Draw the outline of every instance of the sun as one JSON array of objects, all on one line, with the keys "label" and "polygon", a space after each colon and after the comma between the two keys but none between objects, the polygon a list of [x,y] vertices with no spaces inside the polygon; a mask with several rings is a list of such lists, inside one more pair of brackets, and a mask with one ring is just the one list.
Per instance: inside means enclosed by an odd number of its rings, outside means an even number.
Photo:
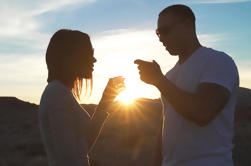
[{"label": "sun", "polygon": [[130,92],[130,90],[125,89],[125,91],[121,92],[116,99],[119,101],[120,101],[124,104],[128,105],[132,103],[133,103],[133,102],[135,99],[136,98],[133,94],[133,93]]},{"label": "sun", "polygon": [[136,98],[138,98],[142,97],[143,93],[144,90],[143,90],[139,84],[140,80],[137,79],[137,76],[136,78],[132,76],[130,77],[125,77],[125,83],[126,89],[117,96],[115,100],[119,101],[126,105],[132,104]]}]

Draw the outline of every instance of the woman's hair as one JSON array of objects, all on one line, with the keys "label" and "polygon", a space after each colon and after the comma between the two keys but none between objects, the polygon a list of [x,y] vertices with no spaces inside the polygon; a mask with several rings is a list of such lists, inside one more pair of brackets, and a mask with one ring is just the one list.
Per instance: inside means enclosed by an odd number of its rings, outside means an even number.
[{"label": "woman's hair", "polygon": [[[72,87],[72,91],[75,97],[80,100],[81,93],[83,84],[83,78],[79,77],[80,74],[78,69],[81,68],[77,64],[81,61],[80,57],[82,56],[82,61],[85,54],[87,55],[88,51],[91,47],[91,43],[88,34],[75,30],[61,29],[54,34],[50,40],[46,53],[46,60],[48,71],[48,76],[47,81],[48,83],[56,79],[61,81],[68,86]],[[91,90],[92,88],[92,77],[86,79],[86,89],[88,88],[91,81]]]}]

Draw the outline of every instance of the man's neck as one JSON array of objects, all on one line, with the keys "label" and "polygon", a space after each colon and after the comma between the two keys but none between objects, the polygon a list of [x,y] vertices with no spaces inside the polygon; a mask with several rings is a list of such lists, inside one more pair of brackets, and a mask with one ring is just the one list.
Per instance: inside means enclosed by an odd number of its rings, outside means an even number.
[{"label": "man's neck", "polygon": [[197,39],[195,42],[193,42],[187,46],[179,56],[179,60],[178,62],[179,64],[183,64],[197,49],[201,47],[201,45]]}]

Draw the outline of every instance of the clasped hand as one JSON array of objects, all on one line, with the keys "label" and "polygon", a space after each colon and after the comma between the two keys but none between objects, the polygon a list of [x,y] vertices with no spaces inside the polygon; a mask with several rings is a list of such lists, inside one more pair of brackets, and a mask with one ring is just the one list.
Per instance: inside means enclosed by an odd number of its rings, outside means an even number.
[{"label": "clasped hand", "polygon": [[156,61],[153,60],[152,62],[145,61],[137,59],[133,62],[138,65],[138,66],[140,77],[141,80],[146,83],[149,84],[156,86],[160,83],[160,80],[164,78],[164,75],[163,75],[159,65]]},{"label": "clasped hand", "polygon": [[[101,99],[99,104],[99,108],[111,113],[112,112],[114,111],[110,106],[119,93],[121,93],[124,89],[125,91],[125,85],[124,80],[126,79],[121,76],[117,76],[119,77],[110,78],[104,91]],[[138,65],[139,72],[140,76],[140,79],[144,82],[151,85],[158,86],[162,78],[163,80],[164,76],[161,71],[159,64],[155,61],[149,62],[137,59],[133,62]]]},{"label": "clasped hand", "polygon": [[103,93],[102,97],[99,104],[99,108],[104,110],[110,113],[114,111],[110,108],[111,102],[112,104],[114,100],[118,94],[125,90],[125,85],[124,80],[126,79],[121,76],[119,76],[117,77],[110,78]]}]

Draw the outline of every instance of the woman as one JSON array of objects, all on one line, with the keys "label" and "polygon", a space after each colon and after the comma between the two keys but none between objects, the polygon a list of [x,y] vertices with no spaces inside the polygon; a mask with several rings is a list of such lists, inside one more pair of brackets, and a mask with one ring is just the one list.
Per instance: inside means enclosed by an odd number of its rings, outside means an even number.
[{"label": "woman", "polygon": [[82,87],[83,78],[86,79],[86,85],[92,86],[92,75],[94,64],[96,60],[93,55],[93,49],[88,35],[79,31],[67,30],[58,30],[52,37],[49,43],[46,54],[46,60],[48,71],[48,84],[45,89],[41,98],[39,109],[40,128],[50,166],[88,166],[88,153],[95,142],[109,113],[113,112],[108,108],[115,98],[124,88],[124,79],[120,77],[111,78],[108,83],[103,93],[101,100],[92,117],[80,106],[77,100],[80,96]]}]

